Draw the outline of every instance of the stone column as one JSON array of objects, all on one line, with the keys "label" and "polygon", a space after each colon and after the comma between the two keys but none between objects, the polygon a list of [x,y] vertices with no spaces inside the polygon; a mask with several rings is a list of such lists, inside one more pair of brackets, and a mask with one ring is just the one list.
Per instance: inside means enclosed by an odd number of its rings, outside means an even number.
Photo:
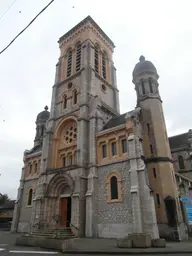
[{"label": "stone column", "polygon": [[130,135],[128,138],[128,153],[130,161],[131,185],[132,202],[133,220],[133,233],[146,233],[151,234],[151,238],[159,238],[159,233],[157,225],[156,215],[154,201],[152,194],[149,187],[147,183],[146,176],[145,171],[146,173],[144,162],[142,158],[142,153],[143,151],[141,142],[139,137],[135,135]]}]

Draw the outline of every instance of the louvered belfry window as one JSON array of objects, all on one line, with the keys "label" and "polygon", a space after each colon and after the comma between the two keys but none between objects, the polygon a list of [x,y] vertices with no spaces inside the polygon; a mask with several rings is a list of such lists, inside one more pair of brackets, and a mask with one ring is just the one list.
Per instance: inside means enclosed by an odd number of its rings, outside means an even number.
[{"label": "louvered belfry window", "polygon": [[67,77],[71,76],[72,72],[72,51],[71,49],[68,53],[67,58]]},{"label": "louvered belfry window", "polygon": [[99,73],[99,54],[98,51],[99,53],[98,47],[96,44],[95,49],[95,72],[98,73]]},{"label": "louvered belfry window", "polygon": [[82,44],[78,43],[76,49],[76,72],[80,70],[81,68],[81,45]]},{"label": "louvered belfry window", "polygon": [[106,78],[106,56],[104,52],[102,55],[102,75],[105,80]]}]

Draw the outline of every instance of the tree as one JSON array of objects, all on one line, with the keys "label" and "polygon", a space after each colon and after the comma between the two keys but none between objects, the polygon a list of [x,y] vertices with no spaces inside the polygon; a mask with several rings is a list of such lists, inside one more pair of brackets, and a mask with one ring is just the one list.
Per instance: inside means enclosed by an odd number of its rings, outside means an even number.
[{"label": "tree", "polygon": [[11,201],[10,200],[7,194],[1,194],[0,192],[0,206],[7,202],[7,201]]}]

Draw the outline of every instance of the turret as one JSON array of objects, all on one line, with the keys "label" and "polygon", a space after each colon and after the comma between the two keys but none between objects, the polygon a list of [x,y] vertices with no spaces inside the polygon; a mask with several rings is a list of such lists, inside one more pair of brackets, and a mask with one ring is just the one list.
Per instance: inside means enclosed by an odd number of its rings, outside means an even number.
[{"label": "turret", "polygon": [[36,121],[36,134],[34,142],[34,146],[35,146],[42,143],[44,134],[45,134],[46,124],[47,120],[49,119],[50,113],[47,106],[45,106],[44,111],[40,112],[37,116]]},{"label": "turret", "polygon": [[[158,81],[159,77],[156,67],[154,66],[152,62],[148,61],[142,56],[141,56],[133,71],[133,81],[137,95],[137,106],[141,108],[141,119],[143,142],[145,163],[146,161],[149,180],[150,184],[154,192],[154,197],[156,209],[157,219],[161,237],[169,238],[173,238],[175,230],[177,230],[177,240],[181,238],[182,230],[178,228],[182,222],[183,224],[183,217],[181,211],[180,203],[178,199],[178,193],[175,180],[175,177],[170,148],[168,139],[161,98],[158,87],[159,87]],[[166,228],[166,232],[164,232]]]}]

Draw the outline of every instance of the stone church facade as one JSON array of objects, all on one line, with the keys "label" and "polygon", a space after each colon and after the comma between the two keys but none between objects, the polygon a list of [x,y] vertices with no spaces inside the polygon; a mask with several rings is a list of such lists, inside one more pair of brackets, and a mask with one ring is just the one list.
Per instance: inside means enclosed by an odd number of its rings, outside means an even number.
[{"label": "stone church facade", "polygon": [[168,139],[159,89],[157,70],[153,64],[142,56],[133,71],[133,80],[137,96],[136,109],[120,115],[119,100],[119,93],[116,80],[116,71],[113,61],[114,44],[89,15],[82,21],[59,39],[60,55],[56,68],[55,82],[53,86],[50,113],[47,107],[38,114],[36,121],[36,134],[33,148],[24,152],[24,162],[17,199],[15,205],[12,232],[29,232],[39,229],[54,229],[56,221],[60,228],[70,227],[77,236],[118,238],[124,237],[129,233],[150,233],[153,238],[166,237],[179,240],[187,238],[185,215],[179,197],[180,185],[185,186],[186,194],[192,183],[191,176],[181,172],[174,173],[174,166],[177,162],[177,156],[172,160],[170,148],[172,138]]}]

